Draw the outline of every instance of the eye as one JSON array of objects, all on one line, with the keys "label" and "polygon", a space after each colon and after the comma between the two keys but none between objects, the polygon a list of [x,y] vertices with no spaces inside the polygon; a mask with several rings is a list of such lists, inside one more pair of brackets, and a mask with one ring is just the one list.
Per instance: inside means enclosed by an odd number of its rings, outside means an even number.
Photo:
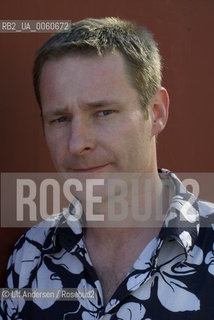
[{"label": "eye", "polygon": [[68,120],[67,119],[66,117],[61,117],[55,120],[57,123],[62,123]]},{"label": "eye", "polygon": [[50,121],[50,124],[56,126],[61,126],[66,125],[69,120],[68,117],[64,116],[61,116],[61,117],[54,119]]},{"label": "eye", "polygon": [[99,117],[104,117],[109,115],[115,112],[114,110],[102,110],[104,111],[100,111],[95,114]]}]

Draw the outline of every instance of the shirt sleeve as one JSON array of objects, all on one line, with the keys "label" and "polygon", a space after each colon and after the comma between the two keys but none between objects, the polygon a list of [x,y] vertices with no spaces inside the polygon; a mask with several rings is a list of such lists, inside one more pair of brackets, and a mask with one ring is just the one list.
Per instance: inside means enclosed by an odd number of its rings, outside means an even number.
[{"label": "shirt sleeve", "polygon": [[19,287],[19,273],[18,271],[20,267],[19,262],[20,261],[19,257],[18,257],[23,250],[22,251],[24,244],[24,235],[19,238],[19,239],[16,243],[12,254],[9,259],[7,267],[7,278],[3,290],[2,288],[1,297],[0,318],[0,320],[3,320],[16,319],[19,307],[18,299],[17,299],[13,297],[12,298],[11,291],[7,289],[14,289]]}]

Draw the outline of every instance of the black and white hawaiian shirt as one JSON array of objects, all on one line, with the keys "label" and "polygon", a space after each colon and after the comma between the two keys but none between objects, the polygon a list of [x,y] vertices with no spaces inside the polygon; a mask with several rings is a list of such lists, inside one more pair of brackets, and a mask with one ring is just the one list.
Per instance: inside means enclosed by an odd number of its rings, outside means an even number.
[{"label": "black and white hawaiian shirt", "polygon": [[108,320],[141,320],[214,320],[214,227],[212,223],[214,215],[214,204],[198,200],[192,201],[193,195],[186,190],[176,175],[165,169],[159,170],[161,178],[168,179],[174,183],[176,192],[172,199],[164,224],[160,232],[142,251],[125,278],[114,293],[108,303],[104,305],[101,285],[84,244],[83,232],[79,220],[75,218],[78,208],[77,202],[72,203],[67,210],[32,228],[20,238],[16,245],[8,264],[6,288],[50,288],[62,290],[64,288],[73,288],[95,291],[93,298],[84,298],[80,295],[76,300],[48,299],[22,299],[2,298],[1,305],[0,319],[71,320],[93,320],[97,319]]}]

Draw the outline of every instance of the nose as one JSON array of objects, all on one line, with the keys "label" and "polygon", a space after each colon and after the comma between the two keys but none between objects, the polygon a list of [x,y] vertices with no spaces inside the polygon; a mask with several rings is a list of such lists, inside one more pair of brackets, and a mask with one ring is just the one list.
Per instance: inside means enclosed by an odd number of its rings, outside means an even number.
[{"label": "nose", "polygon": [[73,119],[71,125],[69,139],[69,150],[73,155],[78,156],[84,155],[90,152],[94,149],[96,144],[95,139],[94,131],[92,127],[92,125],[88,124],[86,120],[80,119]]}]

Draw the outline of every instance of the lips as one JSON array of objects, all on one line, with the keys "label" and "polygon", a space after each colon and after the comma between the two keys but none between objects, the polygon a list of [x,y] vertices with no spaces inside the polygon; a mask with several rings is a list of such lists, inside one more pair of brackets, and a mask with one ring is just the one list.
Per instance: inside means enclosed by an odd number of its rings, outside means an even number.
[{"label": "lips", "polygon": [[72,169],[73,172],[84,173],[94,172],[98,172],[101,171],[109,165],[110,164],[106,164],[104,165],[92,167],[82,168]]}]

